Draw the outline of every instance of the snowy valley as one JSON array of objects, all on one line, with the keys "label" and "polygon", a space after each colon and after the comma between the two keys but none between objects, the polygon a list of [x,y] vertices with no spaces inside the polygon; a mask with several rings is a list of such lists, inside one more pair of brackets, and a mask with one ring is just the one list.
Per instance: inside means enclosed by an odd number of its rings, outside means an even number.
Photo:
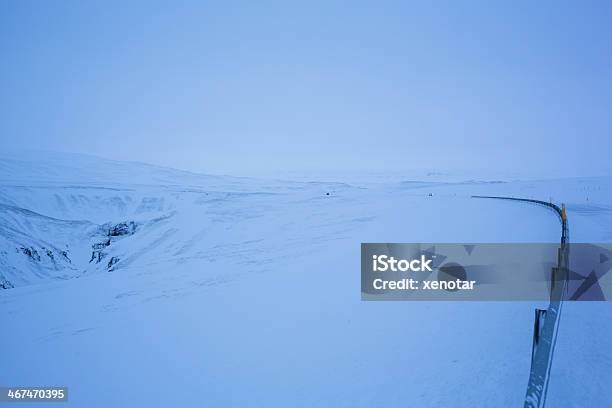
[{"label": "snowy valley", "polygon": [[[359,252],[360,242],[557,242],[561,233],[558,218],[541,207],[518,203],[473,199],[472,195],[500,195],[550,200],[567,205],[573,242],[612,242],[612,177],[539,180],[494,180],[446,181],[423,174],[409,180],[292,181],[203,175],[138,163],[120,162],[80,155],[34,154],[17,157],[3,155],[0,159],[0,318],[3,328],[0,346],[4,354],[0,385],[68,385],[70,406],[120,406],[131,400],[147,406],[351,406],[521,406],[529,371],[534,303],[360,302]],[[612,346],[611,306],[607,303],[568,304],[562,319],[548,397],[550,406],[598,406],[611,398],[612,359],[599,352]]]}]

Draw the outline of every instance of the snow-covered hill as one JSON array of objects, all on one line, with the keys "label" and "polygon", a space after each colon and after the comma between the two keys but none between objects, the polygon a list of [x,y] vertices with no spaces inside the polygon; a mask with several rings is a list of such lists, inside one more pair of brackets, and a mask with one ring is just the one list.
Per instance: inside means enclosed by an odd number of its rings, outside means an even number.
[{"label": "snow-covered hill", "polygon": [[[368,303],[360,302],[360,242],[558,242],[560,227],[556,217],[540,207],[510,202],[471,199],[472,194],[530,197],[567,203],[573,241],[612,242],[612,177],[506,182],[405,180],[401,182],[299,182],[202,175],[142,164],[111,161],[89,156],[56,154],[0,156],[0,317],[4,330],[0,345],[4,353],[0,385],[67,385],[70,389],[70,406],[332,406],[520,406],[528,377],[534,303],[445,303],[411,302]],[[608,385],[612,372],[612,362],[599,352],[612,346],[611,306],[602,303],[593,305],[571,304],[564,310],[549,393],[550,406],[601,406],[612,397]],[[588,395],[576,390],[586,386]]]},{"label": "snow-covered hill", "polygon": [[[0,281],[6,288],[53,280],[74,278],[94,273],[121,269],[131,264],[156,265],[201,255],[204,249],[223,245],[225,230],[237,224],[265,215],[265,207],[289,193],[295,193],[295,197],[306,191],[317,196],[347,188],[339,183],[310,183],[264,182],[244,178],[207,176],[137,163],[124,163],[86,156],[45,153],[44,157],[29,155],[18,158],[2,157],[0,171],[0,237],[2,243]],[[257,210],[252,204],[263,203],[264,208]]]}]

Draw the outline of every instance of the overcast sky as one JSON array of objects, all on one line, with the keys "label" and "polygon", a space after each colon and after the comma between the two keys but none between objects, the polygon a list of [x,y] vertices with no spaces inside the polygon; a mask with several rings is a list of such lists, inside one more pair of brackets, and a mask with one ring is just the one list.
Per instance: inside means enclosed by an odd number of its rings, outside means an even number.
[{"label": "overcast sky", "polygon": [[0,149],[25,147],[94,154],[115,159],[137,160],[197,171],[245,175],[288,170],[400,170],[404,168],[475,168],[487,171],[521,169],[535,175],[557,169],[564,175],[612,174],[612,2],[509,1],[493,6],[493,1],[405,2],[357,1],[251,2],[151,2],[13,1],[0,1]]}]

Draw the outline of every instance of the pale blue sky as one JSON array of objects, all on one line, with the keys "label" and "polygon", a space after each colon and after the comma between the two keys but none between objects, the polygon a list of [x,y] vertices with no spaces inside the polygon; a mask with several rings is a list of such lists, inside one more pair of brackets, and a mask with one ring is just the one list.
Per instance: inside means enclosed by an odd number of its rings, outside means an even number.
[{"label": "pale blue sky", "polygon": [[236,2],[156,2],[6,1],[0,2],[0,149],[23,147],[89,153],[111,158],[137,160],[198,171],[246,175],[279,170],[378,170],[412,168],[474,168],[493,171],[521,168],[535,176],[566,165],[560,174],[580,175],[612,173],[609,155],[612,147],[612,2],[507,1],[389,2],[374,1]]}]

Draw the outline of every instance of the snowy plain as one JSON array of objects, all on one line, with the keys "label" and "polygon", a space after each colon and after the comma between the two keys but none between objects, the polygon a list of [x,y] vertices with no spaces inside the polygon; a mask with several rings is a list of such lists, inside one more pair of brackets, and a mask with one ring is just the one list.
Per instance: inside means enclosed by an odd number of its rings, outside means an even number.
[{"label": "snowy plain", "polygon": [[[558,242],[561,228],[554,214],[541,207],[522,203],[473,199],[471,195],[501,195],[548,200],[567,204],[572,242],[612,242],[612,177],[535,180],[445,180],[442,176],[412,175],[402,180],[290,181],[203,175],[137,163],[112,161],[84,155],[49,154],[0,157],[0,280],[8,289],[0,290],[1,350],[0,386],[68,386],[70,407],[164,407],[168,406],[265,407],[492,407],[521,406],[529,373],[534,307],[546,305],[529,302],[361,302],[360,297],[360,242]],[[607,302],[565,304],[563,312],[548,395],[548,407],[606,407],[612,399],[612,359],[606,351],[612,349],[612,306]]]}]

